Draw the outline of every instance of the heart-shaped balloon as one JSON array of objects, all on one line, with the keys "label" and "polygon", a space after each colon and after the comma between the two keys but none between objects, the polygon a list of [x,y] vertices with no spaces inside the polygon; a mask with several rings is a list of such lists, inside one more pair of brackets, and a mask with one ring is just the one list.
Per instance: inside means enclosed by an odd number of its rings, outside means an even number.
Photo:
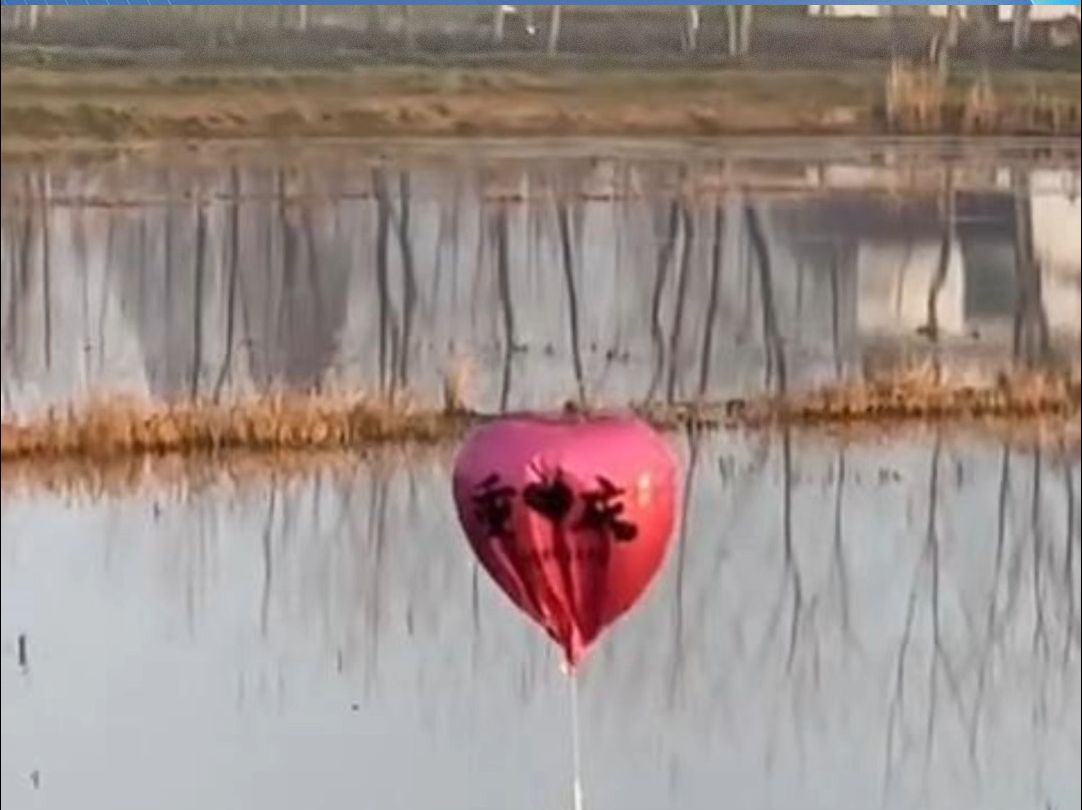
[{"label": "heart-shaped balloon", "polygon": [[576,666],[602,631],[628,610],[644,592],[662,564],[674,527],[680,494],[676,460],[667,443],[638,419],[620,416],[566,417],[524,415],[510,416],[477,428],[467,439],[456,460],[453,485],[457,512],[470,543],[482,564],[504,592],[563,648],[569,666]]}]

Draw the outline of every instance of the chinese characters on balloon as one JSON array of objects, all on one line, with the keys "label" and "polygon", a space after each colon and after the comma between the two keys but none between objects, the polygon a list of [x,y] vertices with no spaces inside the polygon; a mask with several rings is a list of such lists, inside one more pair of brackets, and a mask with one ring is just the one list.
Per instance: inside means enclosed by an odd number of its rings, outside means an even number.
[{"label": "chinese characters on balloon", "polygon": [[[626,509],[623,500],[625,491],[603,476],[596,475],[596,488],[582,491],[580,516],[571,526],[573,531],[582,531],[611,536],[616,542],[630,542],[637,536],[638,530],[635,524],[621,517]],[[472,495],[476,518],[485,526],[488,536],[507,541],[513,536],[509,525],[514,499],[518,494],[514,487],[503,484],[498,473],[492,473],[482,480]],[[575,493],[565,480],[562,470],[557,469],[554,475],[526,485],[522,492],[522,499],[527,508],[545,517],[556,526],[561,526],[575,506]]]}]

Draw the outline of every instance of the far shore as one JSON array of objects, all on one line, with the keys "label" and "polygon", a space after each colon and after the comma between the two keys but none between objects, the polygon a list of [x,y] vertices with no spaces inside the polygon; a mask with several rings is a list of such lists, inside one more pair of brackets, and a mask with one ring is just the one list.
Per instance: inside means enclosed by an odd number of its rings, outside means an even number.
[{"label": "far shore", "polygon": [[623,67],[588,68],[581,65],[482,67],[381,66],[309,70],[219,66],[140,69],[37,67],[5,62],[0,100],[0,131],[5,159],[94,149],[133,150],[161,144],[266,139],[285,141],[320,138],[649,137],[940,135],[997,136],[1079,136],[1079,73],[1004,69],[990,76],[957,71],[929,100],[895,76],[893,98],[889,98],[889,67],[880,62],[847,70],[784,70],[747,67],[673,66],[642,71]]}]

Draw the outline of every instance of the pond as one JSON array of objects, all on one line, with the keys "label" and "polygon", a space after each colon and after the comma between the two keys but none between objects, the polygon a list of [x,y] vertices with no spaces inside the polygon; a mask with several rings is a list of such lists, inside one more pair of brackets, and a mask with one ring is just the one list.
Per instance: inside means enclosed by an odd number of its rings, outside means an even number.
[{"label": "pond", "polygon": [[608,403],[717,396],[859,376],[869,367],[938,354],[969,364],[1039,363],[1057,353],[1077,356],[1080,326],[1080,147],[1072,141],[1021,145],[974,142],[806,142],[694,144],[586,142],[565,144],[333,145],[285,152],[239,147],[217,154],[94,162],[61,168],[16,164],[3,167],[4,211],[1,235],[3,414],[119,391],[167,399],[191,396],[221,398],[272,390],[408,390],[420,397],[437,398],[449,367],[468,369],[475,408],[548,407],[578,395]]},{"label": "pond", "polygon": [[[3,800],[15,806],[136,808],[354,806],[468,808],[569,806],[570,756],[567,683],[556,650],[477,569],[453,517],[447,458],[365,465],[300,478],[216,486],[191,495],[181,489],[101,501],[40,495],[5,502],[3,510]],[[658,582],[634,611],[607,634],[581,670],[582,743],[587,807],[656,808],[758,807],[1069,808],[1080,799],[1079,459],[1074,455],[978,445],[934,434],[854,446],[811,437],[716,435],[691,445],[678,440],[689,494],[683,529]]]},{"label": "pond", "polygon": [[[472,403],[485,410],[553,405],[580,394],[610,403],[707,398],[856,378],[883,364],[932,358],[965,373],[1079,358],[1078,143],[852,142],[339,145],[274,152],[244,147],[50,167],[3,167],[3,417],[101,394],[221,398],[278,390],[406,390],[437,399],[449,366],[470,365]],[[4,486],[2,505],[2,801],[13,807],[191,808],[246,807],[528,808],[569,806],[572,769],[568,685],[556,650],[480,572],[458,527],[449,485],[453,447],[343,455],[293,473],[254,461],[242,476],[226,464],[134,485],[157,461],[107,488]],[[1080,462],[1077,447],[977,438],[939,426],[849,439],[802,431],[672,434],[688,498],[659,580],[588,656],[579,677],[586,808],[1003,808],[1071,808],[1082,799]]]}]

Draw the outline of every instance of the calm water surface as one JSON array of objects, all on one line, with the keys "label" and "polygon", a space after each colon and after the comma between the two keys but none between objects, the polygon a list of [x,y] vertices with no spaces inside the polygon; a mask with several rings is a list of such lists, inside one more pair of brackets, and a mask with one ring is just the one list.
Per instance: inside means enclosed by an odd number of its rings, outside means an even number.
[{"label": "calm water surface", "polygon": [[[680,146],[585,143],[561,147],[330,149],[279,156],[247,152],[163,164],[146,158],[60,169],[5,165],[1,260],[4,417],[106,390],[185,398],[288,389],[404,387],[437,396],[447,364],[470,358],[478,407],[546,405],[581,392],[612,401],[713,396],[858,376],[881,357],[938,355],[945,364],[1006,366],[1079,356],[1078,145],[803,143]],[[476,568],[453,517],[449,453],[412,461],[356,464],[296,478],[92,497],[6,490],[2,502],[2,800],[10,808],[542,808],[570,806],[569,701],[556,652]],[[1074,808],[1082,801],[1080,464],[1077,451],[1027,450],[930,431],[857,444],[812,436],[718,434],[694,441],[674,435],[689,492],[680,535],[648,597],[604,638],[580,674],[587,808],[1035,808]]]},{"label": "calm water surface", "polygon": [[0,267],[2,287],[2,407],[5,415],[118,389],[161,398],[230,396],[251,391],[402,388],[437,397],[449,365],[473,367],[473,405],[486,408],[550,405],[577,394],[610,402],[723,395],[855,376],[884,357],[942,352],[962,362],[1039,363],[1058,353],[1078,354],[1080,323],[1080,149],[1076,140],[1039,145],[782,141],[772,146],[585,143],[560,146],[332,147],[279,154],[254,149],[171,162],[134,159],[64,168],[4,166]]},{"label": "calm water surface", "polygon": [[[3,801],[13,807],[358,807],[447,808],[566,807],[570,766],[568,695],[556,652],[475,566],[455,522],[446,461],[432,461],[262,486],[214,489],[186,498],[164,496],[81,503],[45,496],[6,501],[3,507]],[[679,441],[690,492],[682,536],[646,599],[605,637],[582,671],[583,747],[588,806],[602,808],[868,808],[1071,808],[1080,801],[1079,460],[924,436],[907,442],[846,447],[816,438],[716,436],[692,447]],[[18,636],[25,635],[26,663],[18,661]]]}]

